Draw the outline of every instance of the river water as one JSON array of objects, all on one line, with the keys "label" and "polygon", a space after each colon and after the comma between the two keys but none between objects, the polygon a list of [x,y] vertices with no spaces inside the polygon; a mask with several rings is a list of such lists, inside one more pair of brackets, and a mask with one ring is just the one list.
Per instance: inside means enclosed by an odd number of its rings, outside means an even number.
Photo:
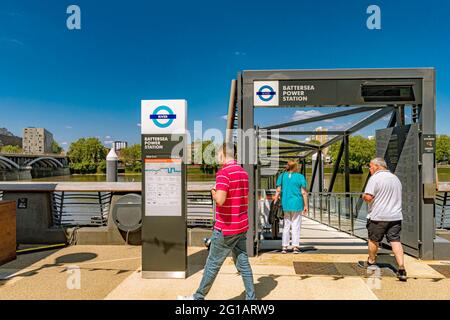
[{"label": "river water", "polygon": [[[102,182],[106,181],[106,175],[71,175],[69,176],[63,176],[51,177],[34,179],[31,181],[42,182]],[[368,174],[353,174],[350,176],[351,192],[360,192],[363,185]],[[118,175],[118,182],[138,182],[142,181],[142,177],[140,174],[132,175],[126,174],[128,175]],[[334,188],[334,192],[344,192],[344,178],[342,174],[337,176]],[[205,181],[212,181],[213,176],[188,175],[188,182]],[[325,174],[325,182],[324,187],[328,186],[331,175],[329,174]]]},{"label": "river water", "polygon": [[[71,182],[102,182],[106,181],[106,175],[71,175],[69,176],[64,176],[52,177],[33,179],[32,181],[60,182],[64,181]],[[351,192],[361,192],[368,174],[366,169],[363,174],[351,174],[350,177]],[[143,180],[141,174],[127,174],[125,175],[118,175],[118,182],[139,182]],[[205,181],[210,181],[214,180],[214,176],[212,175],[188,174],[188,182]],[[338,174],[335,183],[333,191],[336,192],[344,192],[344,174]],[[439,168],[439,181],[450,181],[450,168]],[[324,187],[327,188],[332,174],[325,173],[325,178]],[[309,180],[311,175],[309,173],[307,179]]]}]

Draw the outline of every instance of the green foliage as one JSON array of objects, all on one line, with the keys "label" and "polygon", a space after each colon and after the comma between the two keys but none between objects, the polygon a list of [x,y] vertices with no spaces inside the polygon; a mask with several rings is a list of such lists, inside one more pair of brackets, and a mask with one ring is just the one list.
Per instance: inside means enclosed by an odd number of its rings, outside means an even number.
[{"label": "green foliage", "polygon": [[142,167],[141,162],[141,146],[140,144],[136,144],[129,147],[121,149],[120,151],[120,155],[119,160],[124,164],[126,172],[141,172]]},{"label": "green foliage", "polygon": [[438,163],[442,162],[446,162],[450,161],[450,137],[446,135],[438,135],[436,139],[436,160]]},{"label": "green foliage", "polygon": [[96,171],[97,169],[97,173],[106,173],[106,169],[107,165],[106,159],[104,160],[102,160],[98,165]]},{"label": "green foliage", "polygon": [[2,147],[1,146],[0,151],[1,153],[18,154],[22,153],[22,148],[18,147],[20,146],[7,145]]},{"label": "green foliage", "polygon": [[[72,172],[77,173],[85,174],[90,173],[96,173],[102,170],[102,162],[104,162],[106,158],[107,152],[106,148],[102,144],[99,139],[95,138],[81,138],[70,145],[67,155],[68,155],[70,164],[70,168]],[[106,163],[105,168],[106,170]]]},{"label": "green foliage", "polygon": [[[349,147],[349,165],[351,173],[363,173],[363,168],[369,166],[370,160],[374,158],[376,154],[376,141],[365,138],[361,136],[351,136],[349,139],[350,146]],[[340,143],[334,143],[329,149],[329,153],[333,161],[336,161],[340,147]],[[341,172],[344,167],[344,158],[342,158],[340,165]]]},{"label": "green foliage", "polygon": [[206,140],[202,142],[202,146],[201,150],[196,151],[198,152],[202,152],[202,162],[200,166],[200,169],[203,173],[208,174],[213,174],[217,172],[219,168],[219,164],[217,163],[216,154],[216,150],[217,146],[210,140]]},{"label": "green foliage", "polygon": [[56,141],[53,141],[52,143],[51,150],[52,148],[52,153],[59,154],[63,151],[63,150]]}]

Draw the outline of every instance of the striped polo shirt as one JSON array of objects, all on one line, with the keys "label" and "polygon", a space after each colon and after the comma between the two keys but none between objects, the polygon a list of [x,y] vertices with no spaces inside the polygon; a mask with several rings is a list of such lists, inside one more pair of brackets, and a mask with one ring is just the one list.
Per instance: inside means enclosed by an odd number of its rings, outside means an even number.
[{"label": "striped polo shirt", "polygon": [[224,236],[239,234],[248,231],[248,175],[245,170],[234,161],[230,161],[223,165],[223,167],[216,173],[216,190],[222,190],[227,192],[226,200],[222,206],[216,205],[216,220],[214,228],[218,230],[221,230]]}]

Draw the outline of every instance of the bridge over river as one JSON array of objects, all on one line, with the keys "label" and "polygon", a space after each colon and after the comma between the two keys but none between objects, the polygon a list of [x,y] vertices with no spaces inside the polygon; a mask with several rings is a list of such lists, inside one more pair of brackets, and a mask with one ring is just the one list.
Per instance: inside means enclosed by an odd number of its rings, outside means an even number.
[{"label": "bridge over river", "polygon": [[64,155],[56,154],[18,154],[0,153],[0,181],[19,180],[26,180],[34,178],[55,176],[70,175],[68,158]]}]

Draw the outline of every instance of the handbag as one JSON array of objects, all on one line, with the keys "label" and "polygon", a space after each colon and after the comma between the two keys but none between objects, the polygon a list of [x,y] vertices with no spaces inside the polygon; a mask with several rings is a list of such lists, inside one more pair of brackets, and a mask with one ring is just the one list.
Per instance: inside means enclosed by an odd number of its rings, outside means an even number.
[{"label": "handbag", "polygon": [[275,217],[280,220],[284,218],[284,212],[282,207],[281,198],[281,196],[278,201],[274,204],[274,209]]},{"label": "handbag", "polygon": [[277,202],[272,201],[271,206],[270,204],[269,219],[269,223],[272,225],[278,220],[282,219],[284,214],[282,209],[281,202],[279,199]]},{"label": "handbag", "polygon": [[[278,200],[275,204],[274,202],[274,214],[276,218],[280,220],[284,218],[284,212],[282,206],[282,197],[281,192]],[[283,172],[281,180],[281,190],[283,190],[283,181],[285,173],[286,172]]]}]

